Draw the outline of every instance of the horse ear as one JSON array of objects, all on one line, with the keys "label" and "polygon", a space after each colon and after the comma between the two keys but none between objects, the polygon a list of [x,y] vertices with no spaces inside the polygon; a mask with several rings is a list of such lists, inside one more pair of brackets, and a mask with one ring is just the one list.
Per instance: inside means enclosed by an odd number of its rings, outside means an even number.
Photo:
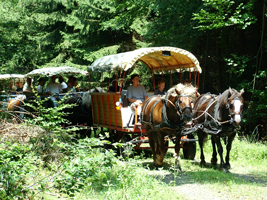
[{"label": "horse ear", "polygon": [[244,90],[243,88],[240,92],[241,96],[243,95],[245,91]]},{"label": "horse ear", "polygon": [[232,87],[229,87],[229,91],[232,95],[233,92],[231,88]]},{"label": "horse ear", "polygon": [[175,90],[178,95],[178,96],[182,93],[178,91],[176,87]]},{"label": "horse ear", "polygon": [[233,93],[233,91],[230,86],[229,89],[228,97],[231,97]]}]

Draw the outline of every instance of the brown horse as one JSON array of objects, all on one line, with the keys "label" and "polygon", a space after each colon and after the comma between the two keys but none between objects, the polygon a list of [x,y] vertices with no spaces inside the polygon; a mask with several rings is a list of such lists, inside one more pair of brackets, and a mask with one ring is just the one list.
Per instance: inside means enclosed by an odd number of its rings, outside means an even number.
[{"label": "brown horse", "polygon": [[192,99],[194,99],[196,94],[196,88],[192,86],[186,86],[182,84],[178,84],[169,90],[166,95],[162,97],[154,96],[147,99],[144,103],[142,107],[141,116],[140,114],[141,122],[145,128],[149,138],[149,142],[153,155],[153,159],[155,166],[162,166],[164,156],[166,152],[165,141],[164,137],[169,136],[169,138],[175,138],[175,165],[180,171],[179,158],[180,144],[181,136],[181,132],[186,123],[192,119],[192,106],[191,108]]},{"label": "brown horse", "polygon": [[[201,151],[201,156],[200,154],[201,162],[201,166],[206,164],[204,155],[203,150],[203,143],[208,134],[210,134],[213,148],[213,152],[211,162],[215,166],[217,162],[217,153],[215,144],[217,145],[217,149],[221,159],[220,164],[220,169],[226,172],[230,169],[230,165],[229,161],[230,151],[232,146],[232,142],[236,134],[236,131],[241,121],[241,117],[243,104],[244,101],[242,96],[244,92],[243,88],[240,92],[239,92],[234,89],[229,88],[220,95],[202,94],[196,101],[194,105],[193,123],[195,124],[194,131],[197,131],[199,143]],[[223,157],[223,148],[221,143],[220,138],[223,138],[226,144],[227,153],[225,159],[225,163]]]},{"label": "brown horse", "polygon": [[14,99],[10,99],[7,104],[7,110],[9,111],[16,112],[18,113],[12,116],[16,117],[19,120],[23,119],[24,115],[23,112],[24,114],[22,107],[23,103],[26,98],[26,96],[24,95],[16,95],[16,96]]},{"label": "brown horse", "polygon": [[10,111],[18,111],[20,110],[20,106],[22,102],[26,99],[26,96],[24,95],[17,95],[14,99],[10,99],[7,104],[7,110]]}]

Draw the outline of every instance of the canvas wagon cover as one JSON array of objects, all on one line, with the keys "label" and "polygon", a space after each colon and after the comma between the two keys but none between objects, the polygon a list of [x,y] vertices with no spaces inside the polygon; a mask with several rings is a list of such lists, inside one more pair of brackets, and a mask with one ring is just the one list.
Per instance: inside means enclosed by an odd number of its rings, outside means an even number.
[{"label": "canvas wagon cover", "polygon": [[122,70],[126,71],[134,65],[136,61],[140,61],[146,65],[152,73],[157,73],[163,71],[175,71],[179,72],[188,71],[194,72],[193,71],[203,72],[196,57],[191,53],[183,49],[172,47],[151,47],[149,48],[143,48],[128,52],[105,56],[95,61],[88,69],[88,71],[92,71],[96,72],[116,70]]},{"label": "canvas wagon cover", "polygon": [[88,75],[88,72],[87,72],[83,70],[72,67],[64,66],[60,67],[53,67],[37,69],[34,70],[25,75],[25,77],[40,76],[45,76],[49,77],[54,75],[63,74],[77,74]]},{"label": "canvas wagon cover", "polygon": [[3,74],[1,75],[0,76],[0,81],[2,79],[3,80],[15,78],[22,79],[26,76],[19,74]]}]

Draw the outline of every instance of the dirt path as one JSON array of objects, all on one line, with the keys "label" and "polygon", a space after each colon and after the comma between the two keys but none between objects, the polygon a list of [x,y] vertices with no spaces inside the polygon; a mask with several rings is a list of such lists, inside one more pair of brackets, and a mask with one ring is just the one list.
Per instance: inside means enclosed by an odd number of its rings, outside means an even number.
[{"label": "dirt path", "polygon": [[[185,197],[182,199],[191,200],[198,200],[202,199],[209,200],[225,200],[240,199],[244,200],[257,199],[267,199],[267,188],[266,173],[264,178],[258,177],[255,175],[249,174],[244,174],[240,173],[240,168],[232,169],[231,172],[235,178],[243,179],[247,184],[241,184],[239,189],[239,184],[235,184],[228,186],[224,183],[216,184],[209,182],[203,182],[196,180],[192,177],[190,171],[189,174],[186,170],[181,172],[177,173],[171,170],[170,171],[171,165],[165,164],[162,169],[154,169],[152,162],[144,162],[143,165],[148,167],[147,173],[169,185],[172,188],[170,189],[178,192],[176,193],[182,193]],[[195,164],[199,164],[200,160],[191,161]],[[255,188],[250,186],[256,183]],[[248,187],[252,192],[246,191]],[[206,171],[205,173],[210,173]]]}]

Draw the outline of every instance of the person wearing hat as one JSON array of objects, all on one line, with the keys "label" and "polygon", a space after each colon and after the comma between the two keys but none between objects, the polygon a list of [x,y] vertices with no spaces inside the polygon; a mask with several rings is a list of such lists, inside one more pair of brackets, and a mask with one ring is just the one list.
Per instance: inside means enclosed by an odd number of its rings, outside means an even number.
[{"label": "person wearing hat", "polygon": [[47,84],[45,92],[46,92],[46,94],[50,95],[50,99],[52,100],[54,107],[57,107],[57,105],[56,101],[59,99],[58,96],[59,93],[62,93],[62,88],[60,84],[56,82],[55,83],[56,77],[56,75],[52,75],[54,76],[51,76],[51,81]]}]

